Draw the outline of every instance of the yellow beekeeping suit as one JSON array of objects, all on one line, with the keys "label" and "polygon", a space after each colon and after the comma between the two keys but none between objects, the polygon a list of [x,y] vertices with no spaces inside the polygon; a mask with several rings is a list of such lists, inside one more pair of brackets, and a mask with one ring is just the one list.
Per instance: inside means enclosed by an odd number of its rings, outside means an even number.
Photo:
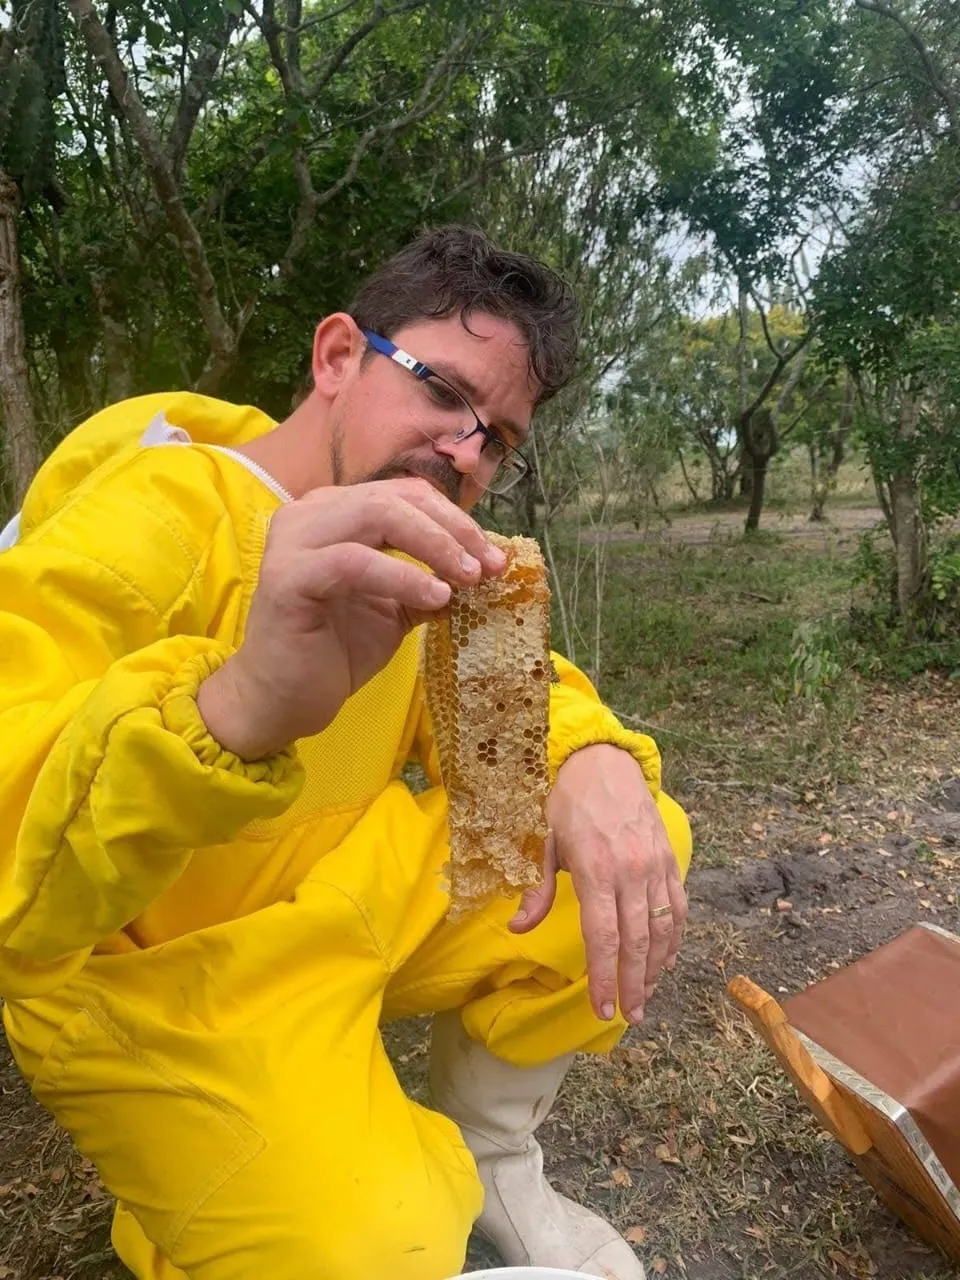
[{"label": "yellow beekeeping suit", "polygon": [[[270,519],[283,497],[228,450],[274,425],[255,410],[184,393],[128,401],[104,411],[74,432],[44,465],[24,503],[19,542],[0,556],[0,983],[7,1036],[36,1095],[68,1129],[122,1203],[114,1230],[118,1250],[138,1275],[223,1280],[242,1277],[431,1280],[456,1273],[481,1194],[472,1161],[452,1123],[406,1099],[380,1045],[382,1019],[460,1006],[469,1034],[517,1065],[614,1044],[624,1024],[599,1022],[589,1009],[576,904],[565,875],[548,921],[522,937],[505,929],[515,904],[500,903],[458,927],[444,922],[445,805],[419,680],[419,635],[411,634],[386,668],[353,696],[327,731],[269,759],[249,764],[223,750],[209,735],[194,702],[199,684],[240,644]],[[659,788],[659,756],[651,739],[624,731],[577,669],[557,657],[560,683],[552,688],[550,762],[553,776],[572,750],[613,741],[640,761],[685,873],[690,851],[686,818]],[[414,797],[399,778],[403,765],[419,755],[434,786]],[[159,419],[182,441],[146,446],[140,438]]]}]

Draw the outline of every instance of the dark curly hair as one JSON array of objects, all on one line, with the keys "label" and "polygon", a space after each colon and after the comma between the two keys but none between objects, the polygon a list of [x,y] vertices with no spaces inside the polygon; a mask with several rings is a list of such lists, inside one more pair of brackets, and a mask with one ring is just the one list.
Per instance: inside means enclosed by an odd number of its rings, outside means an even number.
[{"label": "dark curly hair", "polygon": [[463,225],[449,225],[424,232],[385,262],[364,283],[347,309],[357,325],[391,338],[408,323],[430,318],[440,319],[457,313],[467,329],[471,315],[479,311],[514,323],[528,346],[530,370],[539,384],[538,404],[547,400],[571,380],[576,364],[579,339],[579,309],[573,290],[554,270],[526,255],[502,250],[480,229]]}]

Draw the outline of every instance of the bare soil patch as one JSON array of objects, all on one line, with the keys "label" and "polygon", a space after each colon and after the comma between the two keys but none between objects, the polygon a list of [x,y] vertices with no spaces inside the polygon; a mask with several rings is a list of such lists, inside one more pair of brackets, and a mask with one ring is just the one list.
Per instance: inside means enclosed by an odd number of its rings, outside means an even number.
[{"label": "bare soil patch", "polygon": [[[768,509],[762,514],[761,533],[806,543],[812,546],[844,545],[883,522],[883,514],[879,507],[866,505],[829,508],[825,520],[813,523],[801,510]],[[627,523],[613,524],[601,532],[604,540],[615,543],[648,542],[655,539],[692,546],[701,546],[741,538],[744,532],[745,513],[741,508],[706,513],[688,512],[644,528]],[[593,541],[596,535],[591,530],[582,534],[585,541]]]}]

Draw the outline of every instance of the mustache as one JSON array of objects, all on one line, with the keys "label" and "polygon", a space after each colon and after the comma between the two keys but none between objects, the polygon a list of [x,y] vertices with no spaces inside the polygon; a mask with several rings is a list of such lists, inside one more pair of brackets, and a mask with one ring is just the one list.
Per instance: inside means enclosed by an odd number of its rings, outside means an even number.
[{"label": "mustache", "polygon": [[367,482],[397,478],[410,474],[432,481],[440,487],[446,497],[455,504],[459,504],[462,489],[463,475],[454,468],[450,463],[439,457],[423,457],[408,455],[401,455],[363,479]]}]

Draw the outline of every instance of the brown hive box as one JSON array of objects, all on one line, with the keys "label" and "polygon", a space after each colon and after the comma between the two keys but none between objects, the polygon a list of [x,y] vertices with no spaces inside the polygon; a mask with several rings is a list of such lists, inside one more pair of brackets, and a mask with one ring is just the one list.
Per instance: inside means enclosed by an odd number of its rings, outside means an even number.
[{"label": "brown hive box", "polygon": [[729,991],[751,1019],[823,1125],[847,1148],[857,1166],[892,1211],[923,1238],[960,1263],[960,938],[935,926],[923,923],[780,1005],[747,978],[739,976],[730,983]]}]

